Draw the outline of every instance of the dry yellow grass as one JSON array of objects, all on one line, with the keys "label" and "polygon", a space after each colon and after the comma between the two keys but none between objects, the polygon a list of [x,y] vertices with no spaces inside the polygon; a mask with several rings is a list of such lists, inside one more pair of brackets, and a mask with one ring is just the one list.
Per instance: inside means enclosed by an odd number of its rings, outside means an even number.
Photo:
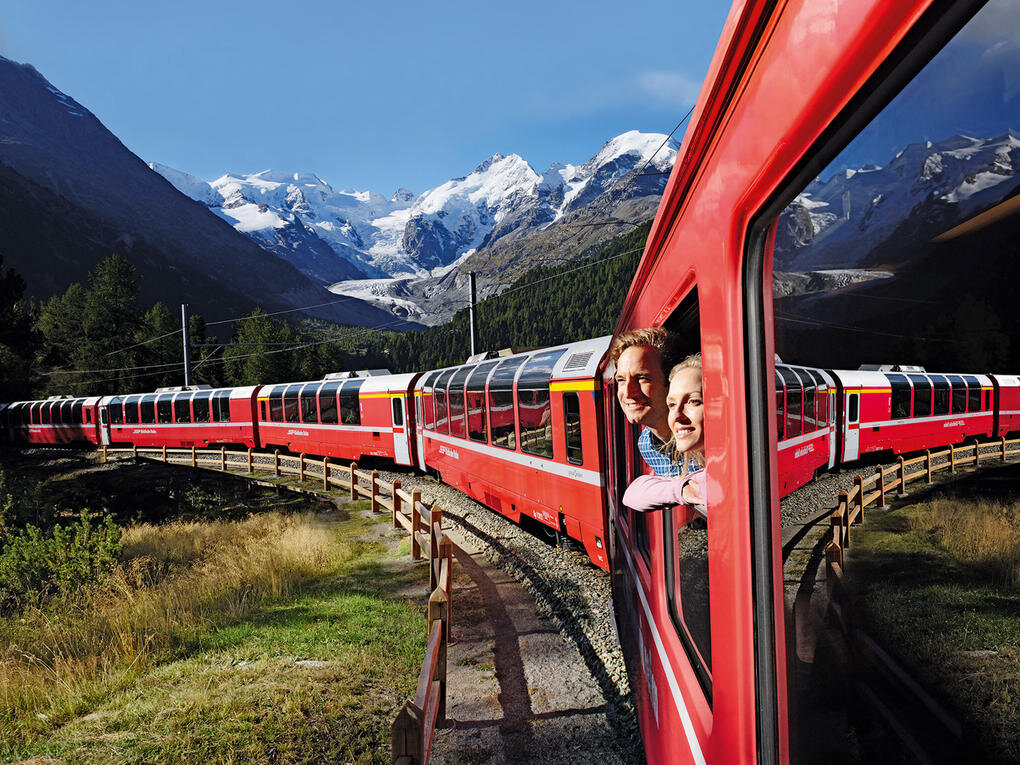
[{"label": "dry yellow grass", "polygon": [[913,531],[932,534],[938,543],[959,559],[988,568],[999,583],[1014,587],[1020,585],[1020,502],[1006,503],[984,500],[972,500],[962,503],[949,499],[935,499],[910,516],[910,526]]},{"label": "dry yellow grass", "polygon": [[124,562],[103,585],[81,593],[75,602],[44,610],[32,610],[0,624],[0,738],[5,727],[72,715],[98,695],[121,687],[154,657],[169,657],[195,643],[210,627],[235,621],[260,599],[285,597],[301,585],[333,572],[338,562],[352,556],[352,546],[341,541],[312,516],[269,513],[238,522],[175,523],[162,526],[140,525],[127,529],[123,535]]}]

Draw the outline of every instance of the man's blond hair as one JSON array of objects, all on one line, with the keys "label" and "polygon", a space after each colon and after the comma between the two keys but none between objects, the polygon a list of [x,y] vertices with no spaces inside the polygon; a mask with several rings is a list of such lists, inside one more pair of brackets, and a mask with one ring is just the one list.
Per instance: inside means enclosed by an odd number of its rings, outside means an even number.
[{"label": "man's blond hair", "polygon": [[654,348],[658,351],[664,378],[676,359],[677,336],[664,328],[656,327],[654,328],[645,328],[628,331],[616,337],[611,344],[610,357],[614,363],[618,363],[620,355],[628,348],[636,346],[646,346]]}]

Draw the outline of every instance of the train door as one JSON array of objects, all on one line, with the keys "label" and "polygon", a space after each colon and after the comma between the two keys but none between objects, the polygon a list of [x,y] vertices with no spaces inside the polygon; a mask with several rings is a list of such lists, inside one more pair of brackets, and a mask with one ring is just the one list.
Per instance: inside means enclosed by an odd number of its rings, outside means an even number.
[{"label": "train door", "polygon": [[98,405],[99,423],[99,444],[106,446],[111,444],[109,422],[109,415],[107,406],[102,403]]},{"label": "train door", "polygon": [[836,419],[836,393],[834,387],[830,385],[828,393],[828,421],[830,437],[829,440],[829,462],[828,466],[830,470],[835,467],[837,458],[837,444],[838,440],[837,436]]},{"label": "train door", "polygon": [[394,450],[394,460],[398,465],[411,465],[409,437],[408,439],[407,415],[404,396],[398,395],[391,397]]},{"label": "train door", "polygon": [[844,444],[843,461],[852,461],[858,459],[859,445],[860,395],[860,390],[847,390],[844,392],[843,421]]}]

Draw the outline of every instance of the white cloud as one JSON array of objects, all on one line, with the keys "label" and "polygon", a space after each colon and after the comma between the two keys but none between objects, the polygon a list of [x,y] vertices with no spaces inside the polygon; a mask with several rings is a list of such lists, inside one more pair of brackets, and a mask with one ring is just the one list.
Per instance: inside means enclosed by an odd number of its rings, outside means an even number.
[{"label": "white cloud", "polygon": [[693,80],[683,73],[674,71],[646,71],[636,77],[635,85],[643,94],[664,104],[688,106],[694,103],[700,91],[701,82]]}]

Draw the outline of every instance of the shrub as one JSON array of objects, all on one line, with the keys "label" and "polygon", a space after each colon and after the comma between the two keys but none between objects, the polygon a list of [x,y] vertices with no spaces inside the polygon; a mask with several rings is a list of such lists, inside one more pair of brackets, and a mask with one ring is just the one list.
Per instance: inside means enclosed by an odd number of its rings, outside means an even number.
[{"label": "shrub", "polygon": [[8,611],[20,608],[31,602],[39,602],[51,596],[70,593],[82,585],[99,581],[114,568],[119,558],[121,531],[108,516],[101,521],[94,518],[85,510],[76,522],[66,527],[57,524],[48,535],[33,525],[26,525],[23,529],[10,533],[6,544],[0,552],[0,610]]}]

